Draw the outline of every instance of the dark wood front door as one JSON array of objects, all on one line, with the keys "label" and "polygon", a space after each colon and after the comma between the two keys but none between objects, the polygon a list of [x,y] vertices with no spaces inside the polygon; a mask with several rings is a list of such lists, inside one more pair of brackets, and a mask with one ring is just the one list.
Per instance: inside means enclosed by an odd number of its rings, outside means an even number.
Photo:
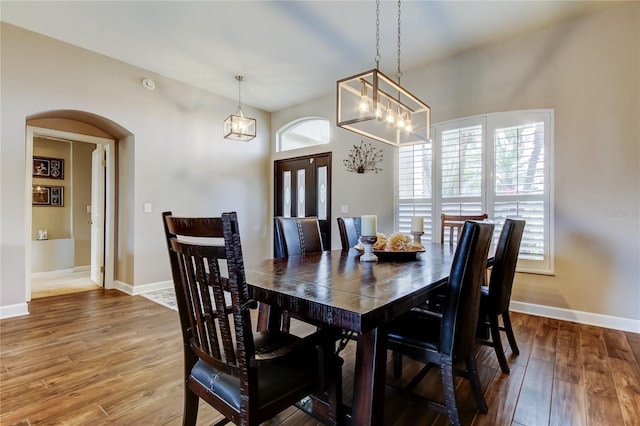
[{"label": "dark wood front door", "polygon": [[274,166],[275,186],[274,211],[274,216],[298,217],[318,216],[324,249],[328,251],[331,247],[331,202],[331,153],[320,154],[275,161]]}]

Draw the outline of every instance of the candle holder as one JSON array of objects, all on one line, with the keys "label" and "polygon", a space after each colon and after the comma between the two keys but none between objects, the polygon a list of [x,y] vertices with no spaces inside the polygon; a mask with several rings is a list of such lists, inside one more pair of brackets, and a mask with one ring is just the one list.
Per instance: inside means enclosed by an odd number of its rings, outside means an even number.
[{"label": "candle holder", "polygon": [[360,262],[377,262],[378,258],[373,252],[373,245],[377,240],[377,236],[361,236],[360,239],[364,246],[364,253],[360,257]]},{"label": "candle holder", "polygon": [[413,246],[418,247],[423,247],[421,241],[421,236],[425,233],[423,232],[411,232],[413,236]]}]

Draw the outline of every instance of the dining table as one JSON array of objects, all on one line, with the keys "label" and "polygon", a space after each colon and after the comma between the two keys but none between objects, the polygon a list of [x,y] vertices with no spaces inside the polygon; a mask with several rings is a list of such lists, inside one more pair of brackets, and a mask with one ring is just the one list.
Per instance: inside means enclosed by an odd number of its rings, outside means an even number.
[{"label": "dining table", "polygon": [[[383,421],[386,366],[386,326],[396,318],[424,302],[431,291],[447,282],[455,250],[455,246],[439,244],[426,244],[424,252],[385,257],[377,262],[360,262],[360,252],[353,249],[347,251],[335,250],[280,259],[269,259],[245,265],[246,278],[255,301],[276,307],[277,312],[286,311],[312,323],[334,327],[357,334],[353,395],[350,413],[352,425],[380,425]],[[277,327],[276,322],[272,320],[268,326]]]}]

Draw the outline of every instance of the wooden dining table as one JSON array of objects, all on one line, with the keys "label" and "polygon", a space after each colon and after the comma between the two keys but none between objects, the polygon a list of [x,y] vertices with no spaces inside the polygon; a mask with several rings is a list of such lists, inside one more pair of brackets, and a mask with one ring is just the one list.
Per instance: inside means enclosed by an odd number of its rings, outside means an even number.
[{"label": "wooden dining table", "polygon": [[358,334],[355,363],[351,425],[379,425],[383,422],[385,377],[386,373],[386,325],[394,319],[425,301],[429,292],[447,282],[455,249],[449,245],[427,244],[424,252],[401,259],[392,259],[376,262],[359,262],[360,254],[354,248],[344,252],[339,250],[290,257],[286,259],[270,259],[245,266],[247,280],[255,300],[292,313],[313,323],[332,326]]}]

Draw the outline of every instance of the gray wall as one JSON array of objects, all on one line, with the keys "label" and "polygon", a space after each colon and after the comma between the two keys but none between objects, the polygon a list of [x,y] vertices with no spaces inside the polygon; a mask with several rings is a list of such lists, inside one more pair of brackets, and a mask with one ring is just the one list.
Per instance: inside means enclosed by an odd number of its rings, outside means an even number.
[{"label": "gray wall", "polygon": [[[522,307],[533,304],[556,308],[553,313],[562,313],[564,309],[572,311],[567,317],[589,322],[595,316],[580,316],[581,311],[637,321],[626,322],[640,330],[640,215],[640,2],[629,3],[471,51],[416,70],[404,71],[402,84],[432,107],[434,123],[485,113],[524,109],[555,108],[555,149],[552,156],[555,182],[555,276],[517,274],[512,298]],[[348,149],[360,140],[356,134],[333,127],[331,148],[334,152],[333,216],[340,216],[340,204],[352,204],[355,214],[376,213],[382,229],[393,229],[393,211],[388,203],[394,196],[392,183],[395,178],[391,149],[383,144],[376,144],[386,152],[382,172],[378,175],[357,175],[346,173],[341,163]],[[308,115],[324,116],[335,122],[335,96],[272,114],[272,126],[274,131],[293,119]],[[339,243],[334,230],[334,248]]]},{"label": "gray wall", "polygon": [[[120,180],[118,238],[118,278],[134,286],[171,279],[160,224],[160,211],[170,209],[179,214],[217,214],[225,210],[239,211],[245,250],[251,259],[271,256],[272,167],[274,139],[270,136],[287,122],[306,116],[322,116],[335,121],[335,95],[272,114],[250,109],[245,112],[258,118],[258,139],[246,144],[222,140],[221,122],[235,107],[235,100],[213,96],[131,66],[3,23],[2,32],[0,234],[0,308],[24,302],[25,242],[29,240],[24,222],[25,192],[24,128],[28,116],[55,109],[86,110],[120,125],[126,131],[119,135]],[[520,109],[555,108],[554,192],[556,270],[554,276],[518,274],[514,290],[515,302],[626,319],[638,325],[640,290],[640,54],[640,3],[632,2],[485,47],[415,70],[404,70],[403,84],[432,106],[434,123],[481,113]],[[381,174],[358,175],[346,172],[342,163],[350,148],[362,138],[333,126],[330,146],[293,153],[333,151],[333,218],[340,215],[340,205],[350,205],[349,215],[378,214],[380,229],[393,228],[394,153],[391,148],[377,143],[384,152]],[[152,93],[139,86],[143,77],[155,78],[158,88]],[[153,204],[153,214],[142,213],[145,201]],[[334,223],[333,247],[340,245]],[[47,57],[46,71],[39,65]]]},{"label": "gray wall", "polygon": [[[25,306],[26,241],[30,241],[30,225],[25,224],[26,194],[25,126],[28,118],[56,110],[86,111],[93,115],[93,126],[109,122],[118,140],[118,232],[116,252],[116,280],[134,287],[170,280],[170,274],[161,222],[161,211],[168,210],[184,215],[212,215],[233,210],[238,212],[246,255],[249,260],[267,257],[271,252],[269,209],[270,198],[268,179],[270,166],[268,162],[270,114],[246,106],[245,112],[258,120],[258,137],[249,143],[229,141],[222,138],[222,121],[236,109],[237,101],[209,94],[129,65],[19,28],[2,22],[1,27],[1,109],[0,231],[1,239],[0,266],[0,308]],[[150,92],[140,85],[143,77],[154,78],[157,88]],[[143,204],[149,202],[153,207],[153,213],[143,213]],[[236,84],[230,71],[229,85]],[[46,59],[47,67],[40,66]]]}]

